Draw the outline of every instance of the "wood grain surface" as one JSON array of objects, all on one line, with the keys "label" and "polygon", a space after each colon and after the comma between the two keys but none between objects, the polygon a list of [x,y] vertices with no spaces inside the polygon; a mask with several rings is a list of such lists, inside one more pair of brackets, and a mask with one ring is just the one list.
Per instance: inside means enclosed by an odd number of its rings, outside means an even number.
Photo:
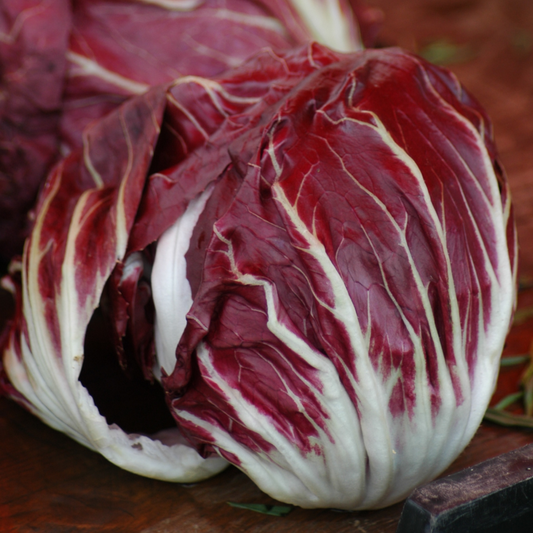
[{"label": "wood grain surface", "polygon": [[[394,533],[403,507],[401,503],[379,511],[351,512],[294,509],[287,517],[273,517],[230,507],[227,502],[252,503],[276,503],[258,490],[243,473],[232,467],[210,480],[190,486],[179,485],[143,478],[119,469],[101,456],[86,449],[62,434],[50,429],[24,410],[6,399],[0,399],[0,529],[3,533],[137,532],[150,533],[192,532],[203,533],[319,533],[354,533]],[[468,447],[447,472],[453,472],[524,445],[533,441],[533,432],[506,429],[492,424],[483,424]]]},{"label": "wood grain surface", "polygon": [[[403,503],[379,511],[346,513],[329,510],[311,510],[295,509],[286,517],[273,517],[231,507],[226,502],[251,503],[275,503],[262,493],[237,468],[230,468],[211,480],[190,486],[172,484],[143,478],[121,470],[101,457],[46,426],[13,402],[0,398],[0,533],[134,532],[153,533],[187,532],[208,533],[285,533],[337,532],[386,533],[395,532]],[[533,2],[528,0],[368,0],[370,4],[382,9],[385,17],[380,42],[384,45],[397,45],[421,53],[434,42],[445,39],[467,53],[448,65],[488,110],[494,121],[496,137],[513,192],[521,250],[520,271],[522,279],[533,279],[533,119]],[[511,429],[484,422],[471,443],[446,473],[457,471],[533,441],[533,430]],[[533,317],[516,324],[509,337],[504,352],[508,355],[528,352],[533,336]],[[522,367],[502,370],[494,402],[516,389]],[[533,308],[532,289],[520,292],[519,309]],[[0,296],[0,318],[9,314],[9,301],[5,294]]]}]

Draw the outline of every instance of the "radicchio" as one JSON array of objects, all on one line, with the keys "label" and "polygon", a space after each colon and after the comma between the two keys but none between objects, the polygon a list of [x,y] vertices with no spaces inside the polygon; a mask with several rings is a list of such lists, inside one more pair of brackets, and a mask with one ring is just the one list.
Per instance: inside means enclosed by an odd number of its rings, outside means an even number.
[{"label": "radicchio", "polygon": [[185,75],[213,76],[239,64],[262,48],[285,50],[314,39],[341,51],[356,51],[362,47],[356,13],[364,22],[364,35],[368,42],[375,25],[373,11],[354,0],[277,0],[271,1],[225,0],[5,0],[0,8],[0,82],[3,95],[0,112],[0,259],[7,259],[20,251],[31,224],[27,217],[40,185],[59,156],[82,146],[85,128],[133,96],[143,94],[152,86],[170,82]]},{"label": "radicchio", "polygon": [[[508,186],[498,163],[487,116],[450,73],[394,48],[341,55],[314,44],[286,54],[267,51],[219,79],[187,77],[132,99],[90,130],[82,150],[65,159],[49,179],[39,204],[35,228],[24,252],[19,300],[22,311],[11,330],[2,361],[20,400],[44,420],[131,471],[177,481],[201,478],[224,467],[223,459],[238,466],[272,497],[304,507],[379,508],[402,499],[417,485],[436,477],[463,450],[479,425],[495,383],[501,352],[513,311],[516,264],[516,243]],[[177,427],[165,430],[165,437],[130,434],[108,423],[79,379],[83,361],[83,339],[93,312],[106,298],[114,301],[107,311],[115,325],[115,341],[133,347],[145,376],[160,378]],[[134,340],[127,322],[141,323],[142,340]],[[155,337],[149,341],[152,309]]]},{"label": "radicchio", "polygon": [[65,111],[62,122],[62,138],[69,150],[80,145],[82,132],[89,123],[107,113],[132,95],[142,94],[151,86],[172,81],[185,75],[214,76],[240,64],[257,51],[266,48],[285,50],[314,39],[334,49],[345,52],[360,50],[362,45],[354,8],[363,18],[369,10],[347,0],[276,0],[272,1],[228,0],[158,0],[149,1],[79,0],[74,3],[73,26],[68,58],[69,62],[65,96]]},{"label": "radicchio", "polygon": [[28,229],[27,213],[33,204],[37,190],[51,166],[57,160],[59,124],[61,114],[63,85],[66,71],[66,56],[70,25],[70,2],[66,0],[3,0],[0,9],[0,140],[0,260],[8,258],[19,251]]}]

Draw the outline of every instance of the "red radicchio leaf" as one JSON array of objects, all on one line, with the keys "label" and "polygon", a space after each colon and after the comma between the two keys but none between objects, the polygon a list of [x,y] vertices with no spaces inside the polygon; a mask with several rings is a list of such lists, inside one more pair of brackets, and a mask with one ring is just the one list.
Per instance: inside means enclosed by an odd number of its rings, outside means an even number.
[{"label": "red radicchio leaf", "polygon": [[22,244],[30,225],[26,215],[34,202],[38,189],[51,166],[57,160],[59,141],[59,123],[66,66],[66,55],[70,25],[70,2],[66,0],[4,0],[0,8],[0,88],[2,95],[0,106],[0,261],[22,251]]},{"label": "red radicchio leaf", "polygon": [[[78,380],[84,332],[107,282],[111,297],[116,298],[115,325],[118,340],[140,319],[142,333],[133,344],[146,376],[160,377],[180,432],[205,456],[218,454],[242,469],[265,491],[277,499],[306,507],[377,508],[396,502],[446,468],[469,441],[480,422],[494,386],[501,351],[514,306],[516,241],[507,184],[496,158],[488,117],[450,74],[400,50],[380,50],[341,55],[315,44],[285,54],[266,51],[234,71],[213,79],[189,76],[127,102],[86,135],[83,150],[62,161],[48,181],[38,206],[36,224],[24,254],[22,290],[23,317],[12,328],[3,361],[10,380],[39,416],[128,469],[163,479],[203,478],[223,468],[221,459],[200,460],[179,436],[131,436],[107,424]],[[150,275],[153,301],[156,360],[152,369],[152,340],[142,279]],[[50,392],[43,398],[33,389],[29,375]],[[157,240],[154,262],[143,259]]]},{"label": "red radicchio leaf", "polygon": [[6,0],[0,9],[0,59],[3,97],[0,109],[0,260],[19,253],[31,224],[27,217],[39,187],[59,155],[59,141],[61,136],[62,153],[81,147],[84,129],[134,95],[142,94],[152,86],[168,83],[184,75],[213,76],[239,64],[254,53],[267,47],[283,51],[313,38],[349,51],[361,48],[357,20],[348,0],[314,0],[302,6],[301,1],[287,0],[270,2],[243,0],[228,0],[222,3],[215,0],[152,0],[148,2],[133,0]]},{"label": "red radicchio leaf", "polygon": [[[507,186],[496,160],[487,117],[450,74],[396,49],[358,53],[303,75],[302,82],[267,111],[270,121],[244,136],[234,154],[248,170],[242,178],[234,165],[227,168],[227,187],[242,182],[224,213],[214,213],[208,202],[196,225],[199,242],[190,241],[188,271],[202,269],[191,281],[196,291],[177,350],[175,369],[163,382],[180,427],[201,450],[214,450],[247,472],[262,489],[277,499],[306,507],[327,506],[350,509],[380,507],[404,498],[417,483],[427,482],[447,467],[473,436],[488,404],[498,370],[498,362],[514,305],[516,244]],[[152,285],[172,286],[170,273],[167,278],[152,277]],[[155,300],[156,320],[170,308]],[[160,238],[155,263],[168,244]],[[288,72],[295,54],[282,57]],[[205,247],[206,229],[211,238]]]},{"label": "red radicchio leaf", "polygon": [[[62,130],[64,141],[71,149],[81,144],[81,133],[90,122],[103,116],[133,94],[141,94],[151,86],[167,83],[186,75],[211,77],[237,66],[261,49],[286,50],[315,39],[334,47],[338,43],[342,51],[359,50],[361,46],[357,21],[348,0],[312,0],[303,8],[300,2],[292,0],[259,1],[239,0],[181,0],[148,2],[107,0],[79,0],[74,3],[73,25],[68,55],[69,65]],[[333,13],[337,15],[328,26],[327,15]],[[313,14],[312,20],[306,20],[309,13]]]}]

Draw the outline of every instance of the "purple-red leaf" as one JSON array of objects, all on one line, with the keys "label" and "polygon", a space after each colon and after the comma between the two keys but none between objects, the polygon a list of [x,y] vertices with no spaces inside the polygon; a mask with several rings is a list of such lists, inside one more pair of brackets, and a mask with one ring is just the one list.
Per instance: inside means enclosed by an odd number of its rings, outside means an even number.
[{"label": "purple-red leaf", "polygon": [[[247,170],[232,202],[216,221],[208,208],[197,222],[202,229],[211,227],[209,246],[192,240],[190,250],[205,249],[205,259],[190,253],[187,258],[197,261],[188,271],[203,265],[201,279],[178,347],[175,371],[163,380],[179,425],[198,446],[214,450],[241,467],[271,496],[300,505],[352,508],[380,507],[404,497],[416,483],[427,481],[443,470],[472,438],[490,397],[514,303],[514,232],[505,182],[496,163],[487,116],[448,73],[398,50],[380,50],[343,57],[310,73],[270,111],[270,121],[247,135],[237,156]],[[238,181],[237,167],[229,166],[227,184]],[[156,317],[169,309],[156,305]],[[294,55],[283,58],[290,65]]]},{"label": "purple-red leaf", "polygon": [[[215,78],[187,76],[128,101],[87,132],[82,149],[61,162],[45,186],[23,262],[22,315],[15,323],[3,358],[6,371],[15,388],[38,415],[130,470],[165,479],[207,476],[225,465],[218,455],[239,467],[274,498],[306,507],[377,508],[396,502],[443,470],[468,443],[483,416],[495,382],[501,351],[513,311],[516,275],[516,242],[507,183],[498,163],[487,116],[450,73],[394,48],[345,55],[312,43],[291,52],[263,51],[241,67]],[[84,334],[103,293],[108,300],[115,343],[123,363],[136,359],[148,379],[160,379],[178,428],[152,438],[129,435],[107,423],[78,379]]]},{"label": "purple-red leaf", "polygon": [[59,121],[61,114],[70,21],[70,2],[66,0],[5,0],[0,7],[0,88],[2,95],[0,103],[0,258],[6,259],[22,250],[22,244],[30,225],[27,215],[35,200],[35,196],[51,165],[57,160],[59,143]]}]

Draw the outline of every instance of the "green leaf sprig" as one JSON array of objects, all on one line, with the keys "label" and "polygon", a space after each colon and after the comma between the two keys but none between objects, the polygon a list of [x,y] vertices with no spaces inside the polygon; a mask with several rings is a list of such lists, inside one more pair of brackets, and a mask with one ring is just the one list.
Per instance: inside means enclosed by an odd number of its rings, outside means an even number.
[{"label": "green leaf sprig", "polygon": [[231,506],[237,508],[249,510],[263,514],[280,517],[288,515],[293,509],[293,506],[260,504],[256,503],[247,504],[232,502],[226,502]]},{"label": "green leaf sprig", "polygon": [[[529,354],[516,355],[502,358],[500,364],[501,367],[508,367],[529,362],[520,380],[520,390],[508,395],[498,402],[495,406],[488,408],[485,414],[485,419],[501,425],[518,427],[533,428],[533,341]],[[517,401],[523,401],[524,414],[514,414],[505,410]]]}]

